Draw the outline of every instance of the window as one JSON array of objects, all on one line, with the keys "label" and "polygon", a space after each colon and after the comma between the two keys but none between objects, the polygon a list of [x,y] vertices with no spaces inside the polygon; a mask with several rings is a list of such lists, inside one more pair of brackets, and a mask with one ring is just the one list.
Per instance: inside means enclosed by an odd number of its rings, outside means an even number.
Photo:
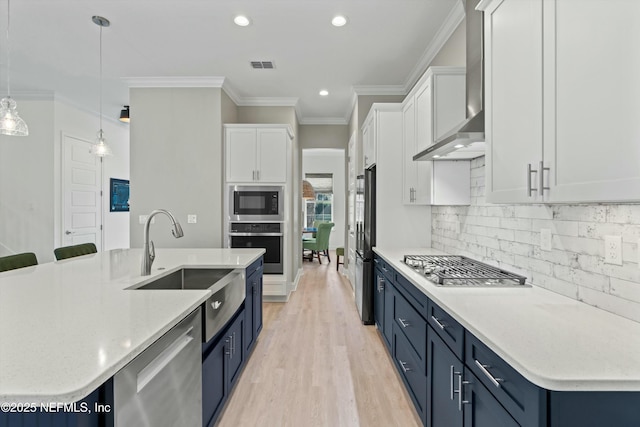
[{"label": "window", "polygon": [[314,221],[324,221],[333,222],[332,212],[333,196],[333,174],[329,173],[307,173],[304,178],[314,187],[315,196],[315,200],[307,200],[305,204],[305,227],[313,227]]}]

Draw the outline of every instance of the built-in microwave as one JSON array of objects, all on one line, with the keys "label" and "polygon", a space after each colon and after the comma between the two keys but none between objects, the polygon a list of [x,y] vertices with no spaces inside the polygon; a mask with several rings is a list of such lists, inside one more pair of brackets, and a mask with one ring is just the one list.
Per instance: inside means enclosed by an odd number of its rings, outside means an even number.
[{"label": "built-in microwave", "polygon": [[229,221],[284,221],[284,192],[282,186],[248,186],[234,185],[229,187]]}]

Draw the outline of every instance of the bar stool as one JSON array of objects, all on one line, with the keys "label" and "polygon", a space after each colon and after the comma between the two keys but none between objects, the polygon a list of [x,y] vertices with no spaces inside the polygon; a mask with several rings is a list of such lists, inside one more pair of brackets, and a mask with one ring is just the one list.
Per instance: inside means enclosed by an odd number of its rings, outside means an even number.
[{"label": "bar stool", "polygon": [[2,257],[0,257],[0,272],[12,270],[30,266],[33,266],[38,264],[36,255],[32,252],[28,252]]},{"label": "bar stool", "polygon": [[[336,256],[337,260],[336,267],[336,271],[340,270],[339,269],[339,265],[342,264],[344,265],[344,247],[340,247],[336,248]],[[340,262],[340,257],[342,256],[343,258],[343,262]]]},{"label": "bar stool", "polygon": [[95,253],[97,253],[97,249],[94,243],[85,243],[83,244],[73,245],[71,246],[61,247],[54,249],[54,254],[57,260],[61,260],[84,255]]}]

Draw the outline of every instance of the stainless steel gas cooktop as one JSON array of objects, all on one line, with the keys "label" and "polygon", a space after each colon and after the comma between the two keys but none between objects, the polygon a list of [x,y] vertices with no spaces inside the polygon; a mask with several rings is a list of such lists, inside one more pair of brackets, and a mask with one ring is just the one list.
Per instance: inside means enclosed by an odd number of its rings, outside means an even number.
[{"label": "stainless steel gas cooktop", "polygon": [[405,255],[403,262],[435,284],[440,286],[463,287],[514,287],[525,286],[526,277],[515,274],[471,259],[463,256],[441,256],[419,255]]}]

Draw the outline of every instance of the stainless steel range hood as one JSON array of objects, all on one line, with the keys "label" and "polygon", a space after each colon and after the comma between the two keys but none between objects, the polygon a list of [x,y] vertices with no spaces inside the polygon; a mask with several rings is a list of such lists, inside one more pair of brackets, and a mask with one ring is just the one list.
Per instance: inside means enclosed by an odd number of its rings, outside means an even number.
[{"label": "stainless steel range hood", "polygon": [[467,119],[426,149],[414,156],[412,160],[437,160],[470,159],[484,155],[485,147],[483,100],[484,85],[483,74],[484,59],[483,54],[483,12],[475,10],[480,0],[463,0],[465,4],[466,22],[466,87]]}]

